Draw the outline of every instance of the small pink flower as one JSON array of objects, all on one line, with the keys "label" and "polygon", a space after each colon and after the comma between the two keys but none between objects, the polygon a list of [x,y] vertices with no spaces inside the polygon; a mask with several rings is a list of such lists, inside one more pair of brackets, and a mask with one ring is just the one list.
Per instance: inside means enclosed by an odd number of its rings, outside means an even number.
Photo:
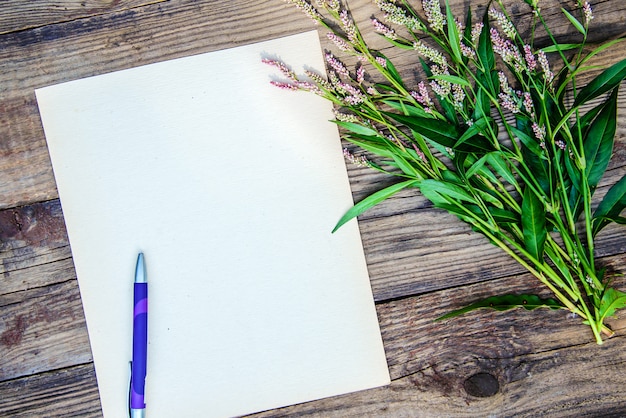
[{"label": "small pink flower", "polygon": [[330,32],[328,33],[327,34],[327,38],[333,42],[341,51],[348,51],[350,50],[350,46],[342,39],[337,35],[334,33]]},{"label": "small pink flower", "polygon": [[372,17],[371,21],[377,32],[382,34],[386,37],[392,39],[396,39],[397,37],[394,30],[390,28],[376,19]]},{"label": "small pink flower", "polygon": [[537,64],[536,58],[535,57],[531,49],[530,45],[526,44],[525,46],[524,44],[524,52],[525,56],[526,64],[529,70],[532,71],[536,68]]},{"label": "small pink flower", "polygon": [[326,56],[326,61],[330,66],[333,69],[341,76],[349,77],[349,73],[347,69],[344,64],[340,61],[331,53],[327,53]]}]

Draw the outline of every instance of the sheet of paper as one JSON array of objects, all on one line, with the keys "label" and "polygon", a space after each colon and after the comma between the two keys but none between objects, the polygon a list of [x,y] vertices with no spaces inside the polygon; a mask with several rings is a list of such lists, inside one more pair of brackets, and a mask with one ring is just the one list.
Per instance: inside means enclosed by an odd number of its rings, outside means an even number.
[{"label": "sheet of paper", "polygon": [[357,224],[353,221],[331,235],[334,224],[352,203],[342,151],[329,103],[312,94],[279,90],[268,82],[281,75],[260,61],[264,57],[281,57],[301,74],[306,66],[325,68],[316,31],[252,45],[174,60],[42,88],[36,92],[73,253],[105,417],[126,416],[132,333],[132,283],[137,252],[145,252],[149,284],[149,326],[147,412],[151,418],[234,416],[388,384],[389,377]]}]

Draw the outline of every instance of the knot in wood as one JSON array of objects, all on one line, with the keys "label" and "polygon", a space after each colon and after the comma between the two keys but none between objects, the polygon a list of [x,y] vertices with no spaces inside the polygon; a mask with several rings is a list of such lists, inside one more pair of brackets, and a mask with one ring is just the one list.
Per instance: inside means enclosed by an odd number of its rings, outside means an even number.
[{"label": "knot in wood", "polygon": [[499,389],[498,379],[491,374],[483,372],[472,375],[467,379],[466,379],[463,385],[465,390],[469,395],[477,397],[489,397],[495,395]]}]

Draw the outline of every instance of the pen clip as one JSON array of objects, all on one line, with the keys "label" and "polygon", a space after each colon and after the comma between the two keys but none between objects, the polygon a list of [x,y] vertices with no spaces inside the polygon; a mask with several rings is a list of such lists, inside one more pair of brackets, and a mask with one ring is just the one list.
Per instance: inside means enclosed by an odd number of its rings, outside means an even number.
[{"label": "pen clip", "polygon": [[129,361],[129,372],[130,370],[129,377],[129,381],[128,400],[128,414],[129,418],[131,417],[131,402],[132,382],[132,361]]}]

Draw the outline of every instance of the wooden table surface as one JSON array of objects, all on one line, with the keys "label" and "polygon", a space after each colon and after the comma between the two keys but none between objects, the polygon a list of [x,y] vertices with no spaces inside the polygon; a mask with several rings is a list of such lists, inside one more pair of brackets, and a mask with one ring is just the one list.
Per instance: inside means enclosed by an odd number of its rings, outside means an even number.
[{"label": "wooden table surface", "polygon": [[[0,7],[0,417],[101,416],[97,386],[72,257],[34,93],[35,88],[160,61],[237,46],[312,29],[311,21],[282,0],[81,0],[3,0]],[[260,413],[254,416],[373,417],[507,417],[626,416],[626,313],[609,322],[617,334],[602,346],[596,345],[589,330],[576,319],[560,311],[477,312],[447,322],[433,322],[438,315],[490,294],[521,292],[546,293],[529,274],[456,219],[435,209],[414,191],[405,191],[360,217],[360,225],[392,381],[390,386]],[[626,3],[622,0],[592,1],[595,16],[590,39],[597,43],[626,33]],[[626,227],[607,227],[598,238],[597,253],[601,264],[626,274]],[[626,92],[620,93],[618,137],[613,160],[597,195],[626,173]],[[571,8],[575,0],[539,0],[552,30],[563,40],[574,39],[576,32],[559,12],[561,7]],[[356,201],[390,181],[367,169],[348,166]],[[413,53],[385,51],[402,73],[409,75],[418,62]],[[376,9],[370,0],[354,0],[349,3],[359,23],[365,27]],[[596,63],[612,63],[626,56],[626,45],[619,45],[600,55]],[[528,9],[521,0],[509,0],[514,18],[522,26],[528,23]],[[468,5],[482,13],[488,0],[450,0],[454,10],[461,14]],[[626,290],[626,279],[620,277],[615,284]],[[185,216],[184,206],[171,217]]]}]

